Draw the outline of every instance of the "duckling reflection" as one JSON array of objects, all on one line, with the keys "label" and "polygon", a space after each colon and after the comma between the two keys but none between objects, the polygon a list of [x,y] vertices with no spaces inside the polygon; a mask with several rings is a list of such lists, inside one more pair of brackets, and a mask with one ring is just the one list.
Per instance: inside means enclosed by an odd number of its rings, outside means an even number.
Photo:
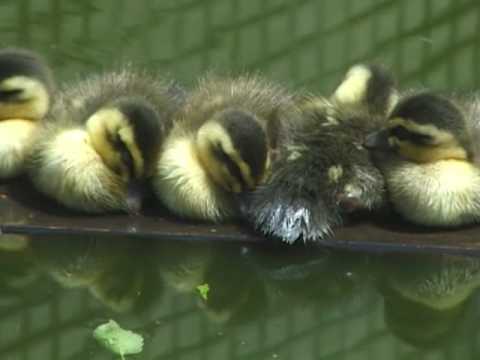
[{"label": "duckling reflection", "polygon": [[374,151],[376,161],[384,173],[391,202],[396,210],[406,219],[420,225],[437,226],[455,226],[474,223],[480,221],[480,168],[476,162],[478,157],[477,140],[479,111],[478,106],[478,99],[471,99],[461,102],[429,92],[425,92],[406,97],[395,107],[384,129],[369,136],[365,144]]},{"label": "duckling reflection", "polygon": [[36,284],[39,276],[34,260],[30,251],[26,248],[19,250],[11,251],[10,247],[6,250],[0,248],[0,267],[2,270],[0,273],[0,296],[2,300],[2,305],[7,301],[11,300],[34,299],[45,294],[45,286]]},{"label": "duckling reflection", "polygon": [[322,309],[341,306],[353,298],[360,299],[366,290],[370,288],[368,259],[363,255],[341,252],[311,251],[304,248],[287,249],[283,248],[273,249],[252,248],[243,251],[243,255],[248,263],[252,266],[264,283],[268,299],[268,308],[282,311],[286,308],[306,306]]},{"label": "duckling reflection", "polygon": [[164,205],[174,213],[185,218],[218,222],[239,216],[234,195],[255,188],[265,177],[272,155],[272,151],[282,133],[281,125],[289,121],[294,121],[298,114],[291,98],[284,89],[257,76],[247,76],[232,78],[224,78],[209,76],[202,80],[187,98],[185,105],[175,118],[175,124],[164,145],[157,166],[153,184],[155,192]]},{"label": "duckling reflection", "polygon": [[[2,225],[9,224],[13,224],[18,225],[25,224],[29,219],[29,213],[24,211],[19,211],[17,207],[13,206],[9,203],[4,201],[0,201],[0,222]],[[28,250],[29,246],[29,238],[23,235],[0,232],[0,251],[20,251]],[[7,196],[6,194],[0,192],[0,197]],[[22,182],[18,181],[17,183],[21,184]]]},{"label": "duckling reflection", "polygon": [[0,251],[22,251],[28,247],[29,239],[25,236],[14,234],[2,234],[0,237]]},{"label": "duckling reflection", "polygon": [[[251,247],[232,245],[214,245],[171,242],[158,251],[166,256],[160,258],[158,265],[166,286],[184,295],[190,295],[195,299],[210,321],[227,326],[234,326],[258,321],[268,314],[284,314],[288,311],[306,306],[320,309],[323,313],[326,306],[331,310],[335,306],[342,306],[353,298],[358,302],[361,297],[366,294],[365,289],[370,289],[368,281],[368,268],[366,258],[356,254],[337,254],[312,252],[302,248],[295,249]],[[206,299],[202,299],[197,290],[197,285],[209,284],[209,291]]]},{"label": "duckling reflection", "polygon": [[272,165],[271,173],[267,181],[247,198],[243,207],[244,214],[255,227],[267,235],[273,235],[288,243],[292,243],[300,239],[304,241],[314,241],[331,235],[334,227],[343,223],[351,213],[362,211],[374,211],[385,205],[385,196],[383,176],[371,160],[368,151],[362,146],[365,136],[374,129],[378,128],[396,101],[397,96],[392,75],[383,68],[373,65],[357,65],[351,69],[331,98],[309,97],[300,100],[299,105],[302,111],[302,120],[290,125],[287,138],[280,146],[278,158]]},{"label": "duckling reflection", "polygon": [[177,292],[185,294],[194,294],[198,285],[204,284],[205,275],[214,258],[215,251],[212,244],[206,243],[197,244],[192,242],[182,243],[170,241],[165,244],[160,245],[160,253],[168,254],[168,256],[162,257],[158,264],[162,278],[167,286],[173,289]]},{"label": "duckling reflection", "polygon": [[43,118],[49,110],[53,89],[52,75],[49,68],[42,58],[37,54],[26,49],[0,49],[0,180],[14,177],[22,173],[25,169],[25,164],[39,119]]},{"label": "duckling reflection", "polygon": [[[240,248],[234,245],[230,246],[209,244],[179,243],[174,241],[163,244],[164,250],[160,249],[159,253],[163,253],[167,256],[161,258],[158,265],[165,284],[180,293],[196,297],[199,306],[210,320],[225,325],[234,325],[248,322],[254,319],[265,310],[266,302],[263,284],[252,267],[245,263],[239,254]],[[210,289],[206,299],[202,299],[198,294],[197,287],[207,283]]]},{"label": "duckling reflection", "polygon": [[480,285],[480,263],[479,259],[447,256],[438,257],[424,255],[413,257],[391,257],[379,262],[381,269],[381,274],[380,290],[384,296],[385,308],[385,320],[391,331],[406,342],[419,347],[428,347],[440,344],[453,339],[464,319],[464,314],[469,300]]},{"label": "duckling reflection", "polygon": [[[258,276],[254,269],[246,264],[240,259],[235,260],[236,253],[231,256],[227,253],[215,259],[207,270],[205,277],[205,283],[209,285],[211,290],[207,299],[201,303],[209,318],[217,322],[231,325],[235,325],[247,323],[257,319],[261,313],[265,311],[268,301],[264,284]],[[218,269],[224,269],[220,273]]]},{"label": "duckling reflection", "polygon": [[36,238],[32,245],[33,254],[38,267],[60,285],[65,288],[86,288],[92,296],[109,309],[117,312],[144,311],[148,309],[147,305],[162,294],[162,284],[151,261],[153,257],[147,255],[153,251],[152,244],[143,240],[141,249],[136,241],[124,238],[82,238],[69,236],[68,239],[58,237],[54,238]]},{"label": "duckling reflection", "polygon": [[63,90],[42,125],[34,144],[31,160],[29,164],[29,174],[35,186],[43,193],[69,208],[92,213],[100,213],[110,211],[126,211],[132,213],[138,212],[141,206],[143,183],[152,175],[163,137],[169,129],[171,117],[183,100],[183,92],[176,85],[158,78],[153,75],[126,66],[121,70],[90,77]]}]

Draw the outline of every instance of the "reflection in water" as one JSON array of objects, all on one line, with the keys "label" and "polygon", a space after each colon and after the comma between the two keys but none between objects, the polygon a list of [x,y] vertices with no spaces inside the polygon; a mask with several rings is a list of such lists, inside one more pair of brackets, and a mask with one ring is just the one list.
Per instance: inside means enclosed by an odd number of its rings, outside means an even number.
[{"label": "reflection in water", "polygon": [[[140,243],[126,239],[119,239],[100,241],[94,238],[82,238],[70,237],[68,238],[36,238],[31,244],[34,261],[39,269],[64,288],[81,288],[85,289],[104,306],[116,312],[139,311],[144,311],[146,303],[152,301],[154,296],[160,296],[162,283],[156,274],[156,270],[148,261],[153,259],[147,256],[141,261],[132,255],[141,256],[145,248],[139,249]],[[148,245],[144,242],[141,247]],[[156,289],[153,293],[150,289]]]},{"label": "reflection in water", "polygon": [[[245,264],[236,246],[219,249],[207,244],[197,244],[193,243],[171,243],[162,245],[160,252],[169,256],[159,260],[159,271],[166,284],[181,293],[196,297],[199,306],[210,320],[222,324],[248,322],[258,314],[264,312],[265,302],[264,289],[256,272]],[[210,289],[206,300],[197,295],[196,288],[202,284],[208,284]]]},{"label": "reflection in water", "polygon": [[[380,344],[388,344],[396,338],[419,349],[418,355],[427,351],[437,351],[465,340],[462,336],[471,325],[476,310],[471,304],[480,283],[480,260],[454,257],[368,257],[355,253],[331,253],[288,248],[269,248],[187,242],[159,243],[137,239],[75,238],[35,238],[24,251],[0,251],[0,313],[40,311],[36,307],[39,302],[61,315],[47,320],[39,316],[30,330],[20,336],[25,343],[46,320],[52,328],[80,328],[83,332],[67,335],[68,341],[82,343],[81,338],[91,345],[89,335],[95,325],[112,318],[146,336],[146,344],[151,346],[151,356],[164,349],[169,354],[182,354],[187,337],[196,338],[198,349],[212,347],[211,341],[231,343],[237,337],[249,339],[249,352],[259,358],[270,352],[288,355],[297,340],[311,342],[317,356],[324,354],[326,349],[337,347],[337,351],[363,353],[356,347],[362,342],[373,349]],[[62,309],[60,298],[68,298],[72,294],[77,297],[88,296],[80,312],[86,315],[79,323],[63,323],[61,313],[72,309]],[[199,284],[210,284],[208,299],[203,300],[195,289]],[[184,340],[173,342],[157,335],[172,332]],[[0,339],[0,356],[8,353],[9,343]],[[44,339],[45,343],[57,341],[60,334],[54,332]],[[85,304],[93,301],[95,312],[89,312]],[[188,314],[188,321],[182,327],[182,314]],[[78,356],[88,350],[80,348]],[[382,313],[381,322],[374,324]],[[324,340],[330,345],[323,348]],[[260,337],[254,342],[251,336]],[[313,345],[319,340],[318,349]],[[413,348],[404,347],[411,353]]]},{"label": "reflection in water", "polygon": [[464,315],[468,300],[480,285],[480,260],[445,256],[439,257],[418,256],[400,259],[394,259],[390,262],[381,262],[382,268],[387,268],[388,271],[382,280],[381,290],[385,300],[385,321],[394,333],[409,343],[420,346],[432,346],[440,344],[454,337],[458,327]]},{"label": "reflection in water", "polygon": [[[28,239],[24,236],[13,234],[0,234],[0,250],[12,251],[19,250],[24,250],[28,245]],[[20,217],[18,213],[14,210],[5,205],[5,202],[0,202],[0,223],[6,223],[23,224],[28,221],[28,217]],[[4,195],[0,191],[0,201]],[[0,185],[4,184],[1,180]]]}]

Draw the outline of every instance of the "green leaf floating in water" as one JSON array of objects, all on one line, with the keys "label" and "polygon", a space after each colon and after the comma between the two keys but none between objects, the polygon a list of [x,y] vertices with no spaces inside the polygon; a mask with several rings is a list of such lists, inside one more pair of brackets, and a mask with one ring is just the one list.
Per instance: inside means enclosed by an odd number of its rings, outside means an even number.
[{"label": "green leaf floating in water", "polygon": [[204,300],[208,300],[208,294],[210,289],[208,284],[203,284],[196,287],[196,288],[200,295]]},{"label": "green leaf floating in water", "polygon": [[122,359],[124,359],[124,355],[137,354],[143,351],[143,338],[142,336],[131,331],[122,329],[114,320],[110,320],[107,323],[100,325],[94,330],[93,335],[94,338],[107,349],[116,354],[120,355]]}]

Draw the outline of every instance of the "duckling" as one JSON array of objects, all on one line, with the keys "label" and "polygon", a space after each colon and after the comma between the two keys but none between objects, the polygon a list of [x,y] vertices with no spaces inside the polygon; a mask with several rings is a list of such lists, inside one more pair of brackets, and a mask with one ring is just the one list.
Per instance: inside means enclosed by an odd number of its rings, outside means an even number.
[{"label": "duckling", "polygon": [[239,213],[236,198],[238,194],[254,188],[263,181],[277,143],[282,136],[282,125],[290,121],[294,121],[299,115],[292,98],[282,87],[268,82],[259,76],[219,77],[210,75],[201,80],[188,97],[184,106],[176,116],[172,130],[163,145],[153,181],[153,187],[158,198],[174,213],[184,218],[217,222],[237,217]]},{"label": "duckling", "polygon": [[8,179],[16,176],[24,172],[26,160],[33,136],[39,120],[43,118],[49,110],[53,89],[53,78],[50,69],[41,57],[33,52],[22,49],[7,48],[0,50],[0,179]]},{"label": "duckling", "polygon": [[396,92],[392,75],[385,68],[375,65],[358,65],[352,68],[330,99],[316,96],[299,99],[298,104],[302,112],[302,120],[289,126],[288,136],[280,146],[278,158],[272,165],[270,176],[267,181],[250,194],[242,204],[243,213],[249,222],[266,235],[272,235],[292,244],[299,239],[314,241],[332,235],[334,227],[342,224],[350,213],[364,210],[373,211],[383,206],[385,202],[383,177],[379,170],[372,163],[368,152],[362,145],[365,136],[382,122],[395,102]]},{"label": "duckling", "polygon": [[[420,255],[405,257],[389,257],[380,259],[378,263],[380,279],[378,288],[384,299],[385,322],[390,330],[401,339],[412,345],[422,347],[430,347],[447,341],[458,335],[459,325],[464,321],[469,302],[473,299],[480,285],[480,264],[479,259],[435,254],[435,256]],[[373,259],[374,265],[377,259]]]},{"label": "duckling", "polygon": [[[31,247],[31,253],[36,271],[47,274],[55,283],[66,289],[84,289],[101,304],[116,312],[126,312],[132,310],[141,304],[145,304],[144,298],[146,294],[152,296],[147,287],[154,288],[156,293],[160,293],[162,282],[156,277],[151,276],[154,267],[151,261],[155,256],[144,256],[132,257],[131,253],[138,250],[135,239],[118,237],[100,238],[95,237],[75,236],[69,235],[67,236],[46,237],[36,238]],[[142,251],[147,250],[141,255],[151,254],[151,245],[142,241]],[[154,284],[147,284],[150,280]]]},{"label": "duckling", "polygon": [[418,225],[448,227],[474,223],[480,221],[480,169],[475,162],[476,150],[474,144],[476,140],[475,134],[478,118],[477,100],[461,102],[430,92],[424,92],[405,97],[393,110],[384,128],[368,136],[365,145],[372,150],[376,161],[384,174],[391,203],[396,211],[406,219]]},{"label": "duckling", "polygon": [[29,172],[33,183],[43,193],[69,208],[90,213],[100,213],[108,211],[126,211],[132,213],[138,212],[141,204],[141,183],[145,181],[152,175],[161,143],[171,124],[171,117],[183,101],[183,91],[176,85],[160,79],[153,75],[128,67],[120,70],[93,76],[65,89],[59,96],[50,113],[44,120],[33,147],[32,156],[29,163]]},{"label": "duckling", "polygon": [[331,101],[335,103],[339,107],[344,109],[347,108],[352,112],[356,111],[363,112],[367,109],[369,113],[378,114],[389,114],[398,101],[399,97],[394,77],[385,67],[378,64],[358,64],[351,67],[347,72],[342,82],[336,89],[334,93],[331,97]]}]

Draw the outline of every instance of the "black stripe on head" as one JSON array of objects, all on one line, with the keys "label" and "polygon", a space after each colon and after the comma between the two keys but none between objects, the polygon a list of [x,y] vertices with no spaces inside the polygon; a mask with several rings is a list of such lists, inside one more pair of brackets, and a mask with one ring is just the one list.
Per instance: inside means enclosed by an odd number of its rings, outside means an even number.
[{"label": "black stripe on head", "polygon": [[118,102],[118,107],[128,120],[134,133],[135,141],[143,158],[146,169],[153,165],[154,160],[158,153],[161,143],[161,127],[159,115],[147,102],[139,99],[123,99]]},{"label": "black stripe on head", "polygon": [[215,143],[217,144],[212,144],[211,150],[214,156],[223,164],[227,167],[228,171],[233,177],[239,181],[243,190],[248,189],[248,186],[243,176],[239,167],[225,152],[220,143]]},{"label": "black stripe on head", "polygon": [[431,143],[432,139],[432,137],[428,135],[413,132],[402,126],[396,126],[390,129],[390,134],[402,141],[409,141],[409,142],[421,145],[427,145]]},{"label": "black stripe on head", "polygon": [[14,76],[23,76],[36,78],[46,84],[46,87],[50,88],[50,82],[51,82],[49,69],[41,57],[33,52],[23,49],[15,49],[6,49],[0,50],[0,81],[1,81]]},{"label": "black stripe on head", "polygon": [[0,101],[5,102],[13,102],[18,101],[16,102],[21,102],[23,101],[18,99],[20,98],[18,98],[23,91],[24,90],[19,89],[7,90],[1,90],[0,88]]},{"label": "black stripe on head", "polygon": [[448,131],[456,134],[464,128],[465,124],[463,116],[459,109],[448,99],[442,96],[430,93],[424,93],[409,97],[401,101],[394,109],[390,117],[394,118],[398,117],[410,120],[421,125],[434,125],[439,129]]},{"label": "black stripe on head", "polygon": [[238,110],[228,110],[221,114],[219,121],[228,133],[235,149],[244,161],[249,165],[253,178],[256,179],[260,177],[264,170],[267,158],[267,150],[268,152],[267,140],[265,132],[258,122],[253,114]]}]

